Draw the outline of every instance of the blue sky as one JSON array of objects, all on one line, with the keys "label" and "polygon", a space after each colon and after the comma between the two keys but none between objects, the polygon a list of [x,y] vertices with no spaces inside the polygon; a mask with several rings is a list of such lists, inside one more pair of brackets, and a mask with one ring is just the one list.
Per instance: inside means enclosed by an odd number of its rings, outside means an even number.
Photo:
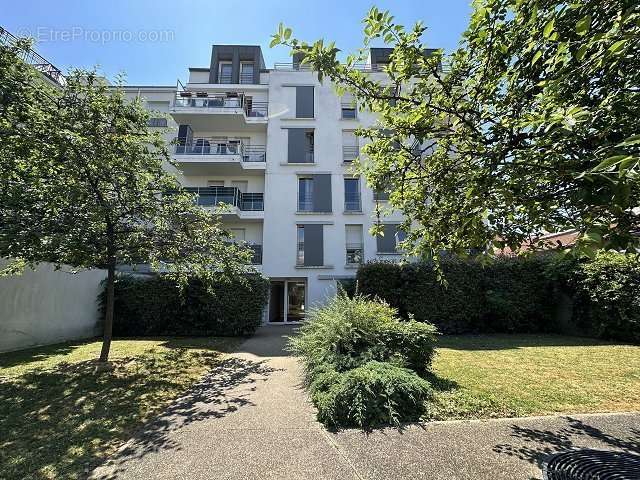
[{"label": "blue sky", "polygon": [[339,48],[350,53],[362,45],[361,20],[372,5],[390,10],[400,23],[410,25],[421,19],[429,28],[425,37],[429,47],[455,48],[470,16],[470,0],[413,0],[391,1],[329,0],[318,1],[252,0],[235,1],[125,0],[94,1],[78,0],[24,0],[4,3],[0,25],[16,34],[29,35],[38,40],[36,49],[59,68],[98,66],[109,79],[119,72],[126,72],[128,84],[174,85],[178,77],[185,82],[188,66],[205,67],[209,65],[211,44],[261,44],[267,68],[275,62],[288,61],[288,50],[282,47],[269,49],[270,36],[281,21],[293,28],[296,37],[309,41],[317,39],[334,40]]}]

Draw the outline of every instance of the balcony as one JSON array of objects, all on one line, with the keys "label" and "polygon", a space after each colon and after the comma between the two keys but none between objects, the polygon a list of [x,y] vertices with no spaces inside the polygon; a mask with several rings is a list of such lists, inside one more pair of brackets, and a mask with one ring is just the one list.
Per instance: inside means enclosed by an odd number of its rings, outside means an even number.
[{"label": "balcony", "polygon": [[182,91],[176,96],[170,109],[172,115],[178,124],[189,123],[196,130],[234,131],[250,129],[252,128],[257,131],[264,130],[268,117],[268,102],[260,101],[255,101],[245,96],[242,92],[232,95],[224,95],[201,92]]},{"label": "balcony", "polygon": [[178,138],[174,139],[173,154],[174,161],[179,164],[185,174],[192,175],[207,173],[207,168],[212,165],[220,167],[216,172],[233,174],[240,173],[244,170],[264,170],[266,165],[266,147],[262,145],[247,145],[239,141],[222,140],[210,137],[200,137],[188,141]]},{"label": "balcony", "polygon": [[344,146],[342,147],[343,151],[343,162],[346,163],[350,163],[357,159],[359,155],[359,147],[357,146]]},{"label": "balcony", "polygon": [[185,187],[185,191],[196,195],[196,203],[202,207],[209,208],[230,219],[236,218],[246,220],[260,220],[264,218],[264,194],[260,192],[252,193],[244,193],[235,187]]},{"label": "balcony", "polygon": [[[21,59],[38,71],[47,79],[60,87],[64,87],[66,83],[66,79],[61,70],[60,70],[35,51],[31,49],[23,50],[20,54]],[[6,30],[0,27],[0,45],[5,45],[11,47],[15,47],[19,39]]]}]

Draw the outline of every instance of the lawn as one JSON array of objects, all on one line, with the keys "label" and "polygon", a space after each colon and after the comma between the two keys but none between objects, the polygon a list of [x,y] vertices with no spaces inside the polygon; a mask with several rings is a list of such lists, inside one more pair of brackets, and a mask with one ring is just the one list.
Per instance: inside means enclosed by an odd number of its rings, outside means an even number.
[{"label": "lawn", "polygon": [[583,338],[551,335],[472,335],[466,336],[442,336],[439,340],[438,353],[433,365],[437,390],[435,401],[429,404],[427,418],[440,420],[470,418],[480,418],[568,413],[640,411],[640,346],[618,344]]},{"label": "lawn", "polygon": [[130,436],[132,432],[184,391],[220,360],[221,353],[237,345],[238,339],[200,338],[173,339],[115,340],[111,348],[112,371],[96,371],[96,362],[101,346],[101,342],[68,343],[0,355],[0,477],[4,479],[73,479],[82,477]]}]

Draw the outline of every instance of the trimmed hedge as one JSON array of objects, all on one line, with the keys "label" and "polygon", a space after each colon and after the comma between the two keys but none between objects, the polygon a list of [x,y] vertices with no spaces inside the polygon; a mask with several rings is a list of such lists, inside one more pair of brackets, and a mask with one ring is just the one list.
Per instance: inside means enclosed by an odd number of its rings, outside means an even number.
[{"label": "trimmed hedge", "polygon": [[289,342],[289,349],[301,358],[304,365],[311,398],[318,409],[318,419],[328,427],[357,426],[365,429],[380,425],[419,419],[424,411],[424,402],[430,397],[432,390],[429,382],[422,377],[428,373],[434,354],[436,329],[431,325],[414,321],[400,321],[396,310],[383,302],[370,300],[358,295],[350,299],[343,290],[323,307],[312,311],[307,321]]},{"label": "trimmed hedge", "polygon": [[486,265],[472,260],[442,259],[441,268],[446,284],[442,283],[438,278],[432,264],[426,263],[407,264],[402,265],[386,262],[374,262],[363,265],[357,272],[357,285],[359,293],[383,299],[398,309],[405,319],[412,313],[417,321],[433,323],[441,333],[530,332],[546,331],[550,329],[552,310],[549,306],[549,296],[553,294],[553,286],[544,273],[549,262],[548,257],[531,257],[524,259],[500,259]]},{"label": "trimmed hedge", "polygon": [[562,332],[565,327],[557,315],[562,294],[568,294],[573,304],[573,313],[570,322],[580,333],[605,339],[640,343],[640,264],[638,256],[609,252],[598,254],[594,260],[573,260],[552,255],[538,255],[521,258],[500,258],[484,264],[474,260],[442,259],[441,268],[447,284],[443,285],[437,278],[433,265],[426,263],[406,264],[402,265],[388,262],[374,262],[363,265],[357,272],[357,293],[382,299],[397,308],[403,318],[413,315],[416,320],[434,324],[441,333],[487,333],[498,332],[511,333]]},{"label": "trimmed hedge", "polygon": [[[124,275],[117,277],[115,285],[114,324],[114,336],[153,336],[168,335],[191,336],[232,336],[252,334],[261,323],[263,309],[268,299],[268,282],[263,276],[253,275],[233,280],[215,285],[212,292],[207,291],[201,282],[193,279],[181,293],[176,282],[160,275],[147,278]],[[104,290],[101,295],[101,305],[104,316],[104,300],[106,296]]]}]

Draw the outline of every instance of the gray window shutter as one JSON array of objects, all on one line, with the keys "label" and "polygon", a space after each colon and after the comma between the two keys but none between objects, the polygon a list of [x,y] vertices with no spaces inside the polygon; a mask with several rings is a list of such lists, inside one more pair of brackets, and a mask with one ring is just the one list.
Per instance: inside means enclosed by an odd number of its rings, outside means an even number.
[{"label": "gray window shutter", "polygon": [[312,176],[314,185],[313,200],[313,212],[332,212],[332,203],[331,180],[331,174],[315,174]]},{"label": "gray window shutter", "polygon": [[307,163],[308,156],[306,155],[307,149],[306,129],[298,128],[288,128],[288,163]]},{"label": "gray window shutter", "polygon": [[314,118],[314,86],[296,86],[296,118]]},{"label": "gray window shutter", "polygon": [[376,236],[377,246],[377,252],[382,253],[396,253],[396,239],[397,225],[393,224],[384,224],[383,227],[384,236]]},{"label": "gray window shutter", "polygon": [[304,224],[304,266],[320,266],[324,265],[323,250],[323,229],[324,225],[320,224]]}]

